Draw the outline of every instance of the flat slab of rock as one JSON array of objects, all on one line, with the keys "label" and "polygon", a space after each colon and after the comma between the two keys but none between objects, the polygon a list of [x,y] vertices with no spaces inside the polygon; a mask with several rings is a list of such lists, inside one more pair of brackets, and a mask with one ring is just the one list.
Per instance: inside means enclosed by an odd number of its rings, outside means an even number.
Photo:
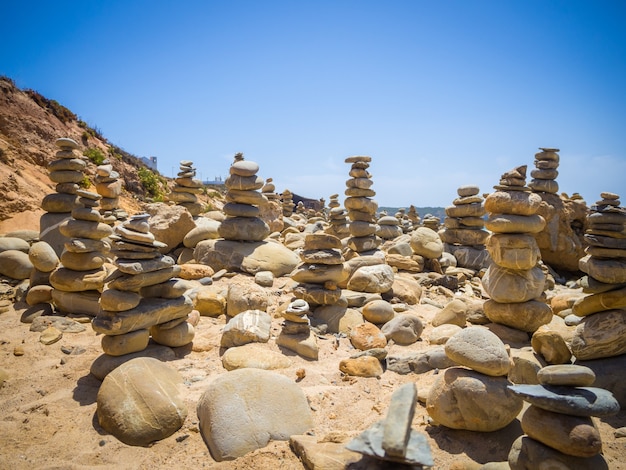
[{"label": "flat slab of rock", "polygon": [[266,346],[258,343],[250,343],[245,345],[231,348],[226,351],[222,356],[222,363],[225,369],[230,370],[249,368],[254,368],[267,370],[287,368],[291,365],[291,361],[287,357],[280,353],[273,351]]}]

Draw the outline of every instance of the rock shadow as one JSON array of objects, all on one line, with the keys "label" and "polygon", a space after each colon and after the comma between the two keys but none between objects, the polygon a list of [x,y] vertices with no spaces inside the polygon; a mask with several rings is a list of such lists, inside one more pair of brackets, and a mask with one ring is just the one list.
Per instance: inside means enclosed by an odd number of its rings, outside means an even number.
[{"label": "rock shadow", "polygon": [[81,378],[79,378],[73,391],[73,399],[78,402],[82,406],[90,405],[96,402],[98,392],[102,382],[90,373],[89,373]]}]

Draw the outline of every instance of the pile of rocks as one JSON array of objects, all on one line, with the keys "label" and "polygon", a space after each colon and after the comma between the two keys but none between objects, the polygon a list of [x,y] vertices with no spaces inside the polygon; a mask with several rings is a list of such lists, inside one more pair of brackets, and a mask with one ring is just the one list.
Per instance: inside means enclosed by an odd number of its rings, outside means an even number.
[{"label": "pile of rocks", "polygon": [[338,200],[339,194],[334,194],[330,196],[330,200],[328,205],[329,209],[328,217],[329,227],[324,231],[341,239],[348,237],[350,234],[349,221],[347,217],[347,213]]},{"label": "pile of rocks", "polygon": [[272,201],[276,202],[280,201],[280,197],[275,191],[275,185],[272,177],[266,179],[264,184],[261,189],[262,194],[269,200],[267,201]]},{"label": "pile of rocks", "polygon": [[541,152],[535,154],[535,162],[536,169],[532,170],[531,174],[532,180],[528,185],[533,191],[550,193],[554,194],[558,193],[559,188],[558,184],[555,180],[558,175],[559,157],[558,153],[560,149],[552,148],[540,148]]},{"label": "pile of rocks", "polygon": [[522,435],[513,443],[508,459],[510,468],[515,470],[534,467],[540,462],[550,461],[555,468],[597,469],[608,468],[607,463],[601,454],[602,448],[601,436],[591,417],[605,417],[619,413],[619,404],[610,392],[601,388],[591,387],[595,380],[595,375],[592,370],[586,367],[568,364],[548,366],[540,370],[537,375],[539,385],[510,385],[509,389],[531,405],[523,413],[521,420],[522,429],[526,435]]},{"label": "pile of rocks", "polygon": [[279,346],[295,352],[303,357],[310,359],[317,360],[319,352],[315,334],[310,330],[310,321],[308,317],[310,309],[308,303],[302,299],[297,299],[292,302],[281,312],[284,319],[280,335],[276,338],[276,344]]},{"label": "pile of rocks", "polygon": [[107,158],[102,164],[97,166],[94,181],[97,193],[103,197],[99,200],[100,205],[99,209],[103,217],[103,222],[113,226],[119,220],[124,220],[128,217],[127,213],[119,208],[119,201],[122,191],[122,181],[118,172],[113,170],[113,166]]},{"label": "pile of rocks", "polygon": [[283,217],[290,217],[293,215],[295,204],[293,201],[293,196],[290,190],[286,189],[282,192],[281,196],[283,212]]},{"label": "pile of rocks", "polygon": [[205,205],[198,201],[198,194],[202,194],[203,190],[203,182],[195,178],[196,174],[196,170],[193,166],[193,162],[188,160],[184,160],[180,162],[179,171],[175,180],[175,184],[170,194],[168,194],[168,199],[186,208],[192,216],[198,216],[205,210]]},{"label": "pile of rocks", "polygon": [[422,223],[423,226],[428,228],[434,231],[438,231],[440,227],[441,223],[441,222],[440,218],[434,215],[430,214],[425,214]]},{"label": "pile of rocks", "polygon": [[588,274],[582,280],[583,292],[590,294],[578,299],[572,307],[572,312],[583,319],[577,326],[571,344],[572,353],[580,360],[594,359],[617,356],[626,353],[626,210],[621,206],[618,194],[605,192],[601,194],[601,200],[591,207],[591,211],[587,218],[587,230],[585,236],[588,245],[586,249],[587,255],[579,261],[580,270]]},{"label": "pile of rocks", "polygon": [[225,183],[227,190],[226,196],[227,204],[224,205],[223,210],[226,215],[219,228],[219,234],[223,239],[237,241],[262,241],[270,234],[270,229],[267,223],[259,217],[260,213],[259,206],[268,202],[267,198],[259,191],[264,186],[264,180],[257,175],[260,166],[252,161],[244,160],[242,156],[237,155],[229,170],[230,174]]},{"label": "pile of rocks", "polygon": [[105,353],[111,356],[118,356],[144,350],[148,344],[150,337],[157,343],[172,347],[182,346],[192,342],[194,335],[193,326],[187,322],[188,314],[193,310],[193,301],[184,294],[188,287],[186,283],[174,278],[180,274],[181,269],[172,258],[161,254],[159,250],[164,244],[155,240],[148,223],[149,214],[138,214],[121,224],[116,226],[114,230],[112,252],[116,257],[114,263],[117,269],[109,276],[107,287],[103,292],[100,300],[101,310],[91,324],[95,332],[103,334],[102,347]]},{"label": "pile of rocks", "polygon": [[391,240],[402,235],[403,233],[402,223],[402,219],[395,216],[384,215],[377,220],[378,227],[375,233],[379,237],[384,240]]},{"label": "pile of rocks", "polygon": [[355,156],[346,158],[345,162],[351,164],[351,168],[349,174],[352,178],[346,181],[347,188],[345,192],[346,198],[343,204],[348,211],[348,216],[351,222],[349,227],[351,236],[347,242],[347,246],[356,253],[370,252],[377,249],[382,240],[376,236],[376,228],[375,215],[378,208],[377,204],[372,198],[376,193],[371,188],[373,183],[370,173],[366,170],[370,167],[371,157],[367,156]]},{"label": "pile of rocks", "polygon": [[444,229],[439,232],[440,237],[444,243],[445,251],[456,257],[458,266],[478,270],[488,266],[488,255],[484,248],[490,233],[484,230],[484,221],[485,209],[483,203],[483,198],[479,193],[479,186],[463,186],[457,189],[458,198],[453,201],[453,206],[446,207],[445,211],[447,216],[444,220]]},{"label": "pile of rocks", "polygon": [[64,243],[64,250],[60,257],[61,264],[50,276],[50,282],[53,287],[52,298],[58,310],[69,313],[93,316],[97,315],[99,308],[98,302],[103,289],[107,273],[103,265],[108,259],[109,243],[104,239],[112,234],[112,227],[102,222],[102,217],[97,208],[101,198],[99,194],[83,190],[76,190],[78,207],[72,210],[71,217],[60,224],[59,232],[69,240]]},{"label": "pile of rocks", "polygon": [[419,214],[416,209],[414,205],[410,205],[407,215],[408,218],[412,224],[415,229],[420,223],[420,219]]},{"label": "pile of rocks", "polygon": [[525,185],[526,166],[522,166],[503,174],[499,185],[493,187],[497,190],[485,199],[485,207],[489,215],[485,225],[492,233],[488,241],[487,246],[492,262],[482,279],[482,284],[490,299],[484,303],[484,314],[493,322],[531,333],[535,331],[542,325],[550,322],[552,315],[551,309],[544,300],[544,291],[546,276],[539,263],[541,255],[533,234],[540,232],[545,227],[545,220],[536,213],[542,200]]}]

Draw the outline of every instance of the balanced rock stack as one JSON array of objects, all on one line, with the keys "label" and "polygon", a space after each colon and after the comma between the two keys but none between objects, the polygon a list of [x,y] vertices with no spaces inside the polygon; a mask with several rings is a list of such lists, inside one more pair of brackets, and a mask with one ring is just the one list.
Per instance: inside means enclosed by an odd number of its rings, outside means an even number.
[{"label": "balanced rock stack", "polygon": [[559,157],[558,153],[560,149],[552,148],[540,148],[541,152],[535,154],[535,162],[536,169],[532,170],[531,175],[532,179],[528,185],[534,192],[543,192],[555,194],[558,193],[559,188],[558,184],[555,180],[558,175]]},{"label": "balanced rock stack", "polygon": [[113,230],[110,226],[102,222],[102,217],[98,209],[98,205],[101,198],[99,194],[83,190],[76,190],[78,206],[71,211],[71,218],[60,224],[58,231],[69,240],[64,243],[64,250],[60,257],[61,264],[50,276],[50,282],[53,287],[52,298],[58,310],[68,313],[96,316],[99,310],[99,299],[105,283],[107,272],[103,265],[108,259],[109,244],[105,239],[112,234]]},{"label": "balanced rock stack", "polygon": [[230,174],[225,183],[227,190],[226,196],[227,204],[222,208],[226,216],[219,228],[219,234],[223,239],[237,241],[263,241],[270,233],[270,229],[267,223],[259,217],[260,213],[259,206],[268,203],[267,199],[259,190],[264,186],[264,180],[257,175],[260,166],[252,161],[244,160],[242,155],[238,154],[230,168]]},{"label": "balanced rock stack", "polygon": [[426,214],[423,219],[421,224],[425,227],[429,228],[434,231],[438,231],[440,227],[441,222],[440,218],[434,215],[430,214]]},{"label": "balanced rock stack", "polygon": [[484,303],[484,312],[490,321],[531,333],[535,332],[541,325],[549,323],[552,317],[551,309],[544,300],[544,287],[546,276],[539,264],[541,257],[534,235],[544,229],[545,221],[537,212],[541,203],[541,197],[531,192],[525,184],[526,166],[521,166],[503,175],[495,192],[486,197],[485,208],[489,214],[486,224],[487,229],[493,232],[488,241],[487,246],[492,262],[482,279],[483,288],[491,298]]},{"label": "balanced rock stack", "polygon": [[122,181],[118,172],[113,170],[112,164],[107,158],[102,164],[97,166],[94,181],[97,193],[102,196],[99,202],[99,209],[103,217],[103,221],[109,225],[114,225],[118,219],[124,220],[127,216],[125,212],[119,209],[119,201],[122,191]]},{"label": "balanced rock stack", "polygon": [[276,339],[277,345],[295,352],[303,357],[310,359],[317,360],[319,352],[315,334],[310,330],[310,322],[308,317],[309,311],[309,305],[304,299],[297,299],[290,303],[282,313],[284,320],[281,332]]},{"label": "balanced rock stack", "polygon": [[196,170],[193,166],[193,162],[188,160],[181,160],[179,170],[172,192],[168,195],[168,199],[186,208],[193,217],[198,216],[203,212],[205,207],[202,203],[198,201],[198,194],[202,194],[203,190],[203,182],[195,178],[196,174]]},{"label": "balanced rock stack", "polygon": [[403,230],[401,224],[401,220],[395,216],[386,215],[381,217],[377,220],[378,226],[376,232],[375,232],[377,236],[384,240],[390,240],[395,238],[403,234]]},{"label": "balanced rock stack", "polygon": [[54,249],[58,257],[63,253],[65,238],[60,234],[59,229],[60,224],[71,217],[71,211],[78,206],[78,198],[76,194],[79,188],[78,184],[83,180],[86,161],[74,151],[80,148],[77,142],[69,138],[59,138],[54,142],[59,149],[56,153],[56,159],[48,163],[49,177],[52,182],[56,183],[55,192],[43,197],[41,208],[47,213],[40,218],[40,240],[48,243]]},{"label": "balanced rock stack", "polygon": [[334,194],[330,196],[329,209],[329,226],[326,230],[326,232],[335,236],[341,239],[348,237],[350,235],[349,222],[347,217],[347,213],[338,200],[339,194]]},{"label": "balanced rock stack", "polygon": [[509,389],[531,405],[523,413],[521,420],[522,429],[526,435],[522,435],[513,443],[508,459],[511,470],[539,468],[541,463],[549,461],[554,468],[589,469],[607,469],[608,465],[602,455],[602,443],[600,433],[591,417],[605,417],[618,414],[620,405],[610,392],[604,389],[590,386],[595,382],[595,373],[587,367],[568,364],[548,366],[540,369],[537,375],[539,385],[510,385]]},{"label": "balanced rock stack", "polygon": [[280,196],[275,193],[275,185],[273,182],[273,178],[266,178],[265,183],[261,189],[262,194],[270,201],[280,201]]},{"label": "balanced rock stack", "polygon": [[100,302],[101,310],[91,324],[96,333],[103,333],[102,348],[107,355],[118,356],[144,350],[147,346],[150,336],[157,343],[172,347],[178,347],[190,343],[194,336],[194,329],[186,320],[193,307],[193,301],[184,294],[187,284],[174,278],[180,274],[181,269],[172,258],[161,254],[159,250],[164,244],[155,240],[148,223],[149,214],[138,214],[114,228],[112,253],[117,256],[114,262],[117,269],[110,275],[106,290],[103,291]]},{"label": "balanced rock stack", "polygon": [[283,211],[283,217],[292,217],[295,206],[293,200],[293,196],[290,190],[286,189],[282,192],[281,196]]},{"label": "balanced rock stack", "polygon": [[377,194],[371,188],[372,184],[371,175],[367,170],[370,166],[371,156],[355,156],[346,158],[345,162],[351,164],[350,174],[351,178],[346,181],[347,188],[345,192],[346,198],[343,204],[348,211],[348,216],[350,220],[350,237],[347,242],[347,246],[353,251],[357,253],[369,252],[377,249],[382,240],[376,234],[377,227],[375,217],[378,207],[376,202],[371,198]]},{"label": "balanced rock stack", "polygon": [[413,228],[416,228],[420,223],[420,219],[419,214],[416,209],[414,205],[410,205],[407,215],[408,219],[412,222]]},{"label": "balanced rock stack", "polygon": [[588,244],[586,256],[579,261],[580,270],[588,274],[582,280],[583,292],[590,294],[577,300],[572,307],[572,313],[584,318],[577,326],[571,342],[572,352],[578,360],[596,359],[616,356],[626,353],[626,210],[621,206],[618,194],[605,192],[601,194],[601,200],[591,207],[591,211],[587,218],[587,229],[584,237]]},{"label": "balanced rock stack", "polygon": [[485,210],[482,197],[478,186],[463,186],[457,189],[458,198],[453,201],[453,206],[446,207],[445,211],[447,216],[444,220],[444,229],[439,232],[440,237],[444,243],[445,251],[451,253],[457,260],[457,266],[478,270],[488,265],[488,255],[484,248],[490,233],[484,230],[484,220]]}]

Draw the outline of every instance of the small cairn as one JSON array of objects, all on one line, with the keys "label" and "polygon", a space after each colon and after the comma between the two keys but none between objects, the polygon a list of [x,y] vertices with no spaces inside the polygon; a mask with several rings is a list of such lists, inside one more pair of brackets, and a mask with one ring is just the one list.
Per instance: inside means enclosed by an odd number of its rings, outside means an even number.
[{"label": "small cairn", "polygon": [[103,218],[103,222],[112,226],[119,220],[124,220],[128,217],[127,213],[119,208],[119,201],[122,191],[122,185],[123,181],[119,178],[119,173],[113,170],[113,166],[107,158],[102,164],[97,166],[94,180],[96,191],[102,197],[99,202],[99,208]]},{"label": "small cairn", "polygon": [[378,227],[376,231],[377,236],[384,240],[391,240],[403,234],[403,229],[401,225],[401,217],[399,218],[395,216],[384,215],[377,220]]},{"label": "small cairn", "polygon": [[508,458],[510,468],[535,468],[543,461],[549,461],[557,468],[593,469],[609,468],[602,454],[602,445],[601,436],[591,417],[605,417],[617,414],[620,409],[620,405],[610,392],[605,389],[591,386],[595,380],[595,373],[587,367],[569,364],[547,366],[539,370],[537,376],[539,385],[510,385],[508,389],[531,405],[522,414],[521,425],[525,435],[520,436],[513,444]]},{"label": "small cairn", "polygon": [[179,170],[172,192],[168,195],[168,199],[181,206],[185,207],[193,217],[199,216],[205,210],[205,205],[198,201],[198,194],[203,194],[203,182],[195,178],[196,174],[196,170],[193,166],[193,162],[188,160],[182,160],[179,166]]},{"label": "small cairn", "polygon": [[273,182],[273,178],[266,178],[265,183],[261,189],[262,194],[270,201],[279,202],[280,196],[275,193],[275,185]]},{"label": "small cairn", "polygon": [[541,197],[531,191],[525,184],[526,166],[520,166],[502,175],[499,185],[494,186],[495,192],[486,197],[485,206],[489,216],[486,222],[487,229],[493,232],[488,241],[487,246],[492,262],[482,279],[483,288],[491,298],[484,303],[484,312],[490,321],[531,333],[535,332],[540,326],[549,323],[552,317],[552,311],[545,301],[544,291],[546,276],[539,263],[541,255],[534,235],[544,229],[545,221],[537,212],[541,203]]},{"label": "small cairn", "polygon": [[580,270],[588,275],[582,278],[583,292],[589,294],[577,300],[572,307],[572,313],[584,318],[577,326],[571,342],[572,352],[578,360],[587,360],[618,356],[626,352],[626,209],[620,206],[619,195],[603,191],[600,201],[593,205],[587,219],[587,229],[584,237],[588,245],[585,251],[587,255],[579,261]]},{"label": "small cairn", "polygon": [[283,211],[283,217],[290,217],[293,215],[295,204],[293,201],[293,196],[290,190],[286,189],[282,192],[281,196]]},{"label": "small cairn", "polygon": [[347,188],[345,192],[346,198],[344,202],[350,221],[350,237],[347,242],[347,246],[356,253],[370,252],[377,249],[382,241],[376,234],[377,228],[375,218],[378,205],[372,198],[376,193],[371,188],[373,183],[370,173],[366,170],[370,167],[371,157],[367,156],[354,156],[346,158],[345,163],[351,164],[350,174],[351,178],[346,181]]},{"label": "small cairn", "polygon": [[224,183],[227,189],[226,198],[227,204],[222,208],[226,216],[219,228],[219,234],[223,239],[237,241],[263,241],[270,233],[270,229],[267,223],[261,218],[259,206],[268,203],[267,199],[259,190],[264,186],[264,180],[257,175],[260,166],[252,161],[244,160],[243,155],[239,153],[235,155],[234,161],[230,168],[230,174]]},{"label": "small cairn", "polygon": [[535,169],[531,171],[531,177],[532,179],[528,185],[534,192],[544,192],[554,194],[558,193],[559,188],[558,184],[555,180],[558,175],[559,157],[558,153],[560,149],[552,148],[540,148],[541,152],[535,154]]},{"label": "small cairn", "polygon": [[181,269],[170,256],[163,255],[159,250],[166,245],[155,240],[148,223],[149,214],[132,215],[128,221],[116,226],[112,237],[112,252],[116,257],[114,263],[117,269],[109,276],[109,281],[100,299],[101,310],[91,324],[95,332],[104,334],[101,344],[106,355],[119,356],[144,350],[151,336],[156,343],[172,347],[184,346],[192,341],[194,336],[193,326],[186,321],[193,308],[193,301],[184,294],[188,285],[174,278],[180,274]]},{"label": "small cairn", "polygon": [[444,228],[438,232],[444,244],[444,250],[457,258],[457,266],[477,270],[487,266],[488,262],[488,255],[484,248],[490,233],[484,230],[485,223],[483,218],[485,211],[482,197],[478,186],[463,186],[458,188],[457,193],[459,197],[454,200],[452,206],[445,207],[446,217],[444,221]]},{"label": "small cairn", "polygon": [[76,193],[79,189],[79,184],[84,178],[84,171],[86,167],[85,159],[74,151],[79,149],[79,144],[70,138],[59,138],[54,142],[59,149],[56,153],[56,159],[50,162],[48,166],[50,180],[56,184],[55,193],[49,194],[43,198],[41,206],[46,213],[40,218],[40,240],[47,242],[54,250],[59,257],[63,252],[65,239],[59,232],[60,224],[70,218],[72,210],[78,206],[78,197]]},{"label": "small cairn", "polygon": [[281,313],[284,319],[281,332],[276,339],[276,344],[279,346],[295,352],[303,357],[310,359],[317,360],[319,352],[315,334],[311,330],[308,315],[310,311],[308,303],[304,300],[300,299],[296,299],[288,304],[286,309]]},{"label": "small cairn", "polygon": [[334,194],[330,196],[328,217],[329,221],[329,226],[326,230],[326,232],[341,239],[348,237],[350,235],[349,222],[347,217],[347,213],[338,200],[339,194]]},{"label": "small cairn", "polygon": [[64,250],[60,257],[61,264],[50,276],[50,282],[53,287],[52,298],[58,310],[67,313],[95,316],[99,310],[98,300],[103,289],[107,272],[103,266],[106,261],[110,245],[105,239],[114,231],[110,226],[102,222],[102,217],[98,209],[100,194],[83,190],[77,190],[78,204],[71,212],[71,218],[60,224],[58,231],[69,240],[64,244]]},{"label": "small cairn", "polygon": [[429,213],[430,214],[425,214],[422,223],[423,226],[429,228],[434,231],[436,232],[440,229],[441,222],[440,218],[434,215]]},{"label": "small cairn", "polygon": [[410,205],[407,215],[408,219],[412,222],[413,228],[417,228],[418,227],[420,223],[420,219],[419,214],[416,209],[414,205]]}]

